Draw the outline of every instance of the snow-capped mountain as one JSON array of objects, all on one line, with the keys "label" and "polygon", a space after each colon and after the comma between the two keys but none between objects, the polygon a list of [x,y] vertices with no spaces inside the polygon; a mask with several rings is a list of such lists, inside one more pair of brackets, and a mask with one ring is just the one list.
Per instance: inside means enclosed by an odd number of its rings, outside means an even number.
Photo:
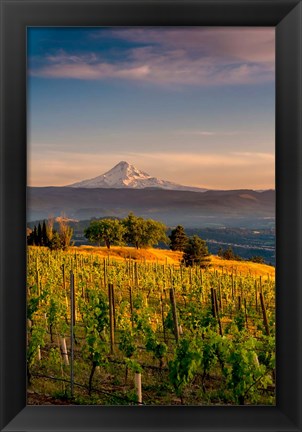
[{"label": "snow-capped mountain", "polygon": [[202,192],[208,190],[206,189],[181,185],[154,177],[142,171],[125,161],[121,161],[110,170],[103,174],[94,178],[85,180],[69,185],[67,187],[80,188],[128,188],[137,189],[154,188],[170,190],[195,191]]}]

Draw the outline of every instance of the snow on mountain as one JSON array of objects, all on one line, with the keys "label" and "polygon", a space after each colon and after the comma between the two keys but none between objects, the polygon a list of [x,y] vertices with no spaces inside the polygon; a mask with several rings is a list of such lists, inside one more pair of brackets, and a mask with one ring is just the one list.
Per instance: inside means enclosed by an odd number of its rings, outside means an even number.
[{"label": "snow on mountain", "polygon": [[154,188],[173,190],[194,191],[203,192],[208,189],[180,185],[172,182],[153,177],[137,168],[125,161],[121,161],[110,170],[103,174],[94,178],[85,180],[69,185],[67,187],[80,188],[131,188],[135,189]]}]

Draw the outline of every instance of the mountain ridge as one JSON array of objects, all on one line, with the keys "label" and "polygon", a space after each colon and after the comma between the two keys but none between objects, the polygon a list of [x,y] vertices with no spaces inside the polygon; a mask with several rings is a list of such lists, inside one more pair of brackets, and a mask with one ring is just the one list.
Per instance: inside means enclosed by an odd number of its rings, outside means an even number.
[{"label": "mountain ridge", "polygon": [[189,227],[211,226],[216,223],[230,226],[270,226],[273,222],[275,215],[275,191],[258,192],[245,189],[229,191],[208,191],[201,193],[193,191],[179,191],[159,189],[155,190],[126,188],[122,189],[97,188],[93,189],[62,187],[28,187],[28,221],[64,215],[70,218],[81,220],[96,217],[104,217],[109,216],[124,217],[131,211],[138,215],[162,221],[168,225],[179,224]]},{"label": "mountain ridge", "polygon": [[155,177],[139,169],[125,161],[121,161],[108,171],[96,177],[84,180],[65,186],[63,187],[79,188],[94,189],[92,188],[113,189],[156,189],[175,190],[190,191],[203,192],[208,190],[208,189],[182,185]]}]

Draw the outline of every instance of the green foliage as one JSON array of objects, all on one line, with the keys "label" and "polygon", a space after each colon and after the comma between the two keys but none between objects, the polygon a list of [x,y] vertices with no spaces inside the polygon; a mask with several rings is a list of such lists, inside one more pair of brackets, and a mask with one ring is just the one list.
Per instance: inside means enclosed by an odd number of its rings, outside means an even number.
[{"label": "green foliage", "polygon": [[179,225],[174,229],[172,230],[170,236],[169,234],[170,244],[170,249],[174,251],[184,251],[186,245],[188,241],[188,237],[185,232],[184,228],[180,225]]},{"label": "green foliage", "polygon": [[259,256],[251,256],[253,257],[249,258],[249,261],[256,263],[263,264],[265,264],[265,261],[263,257]]},{"label": "green foliage", "polygon": [[39,297],[31,297],[27,302],[27,319],[32,320],[34,314],[38,311],[39,305]]},{"label": "green foliage", "polygon": [[233,401],[237,404],[243,405],[247,397],[253,402],[257,402],[259,396],[258,389],[260,383],[264,389],[271,380],[266,368],[265,365],[259,363],[259,360],[256,352],[257,346],[257,341],[252,337],[246,337],[238,333],[233,339],[229,341],[229,346],[227,360],[228,365],[224,368],[224,373],[226,377],[226,383],[229,390],[231,390]]},{"label": "green foliage", "polygon": [[94,366],[98,366],[106,362],[105,358],[108,353],[108,343],[107,345],[108,338],[106,330],[108,329],[109,323],[109,309],[107,301],[103,293],[98,293],[92,290],[89,294],[89,302],[80,301],[80,310],[81,312],[85,330],[85,335],[87,346],[88,354]]},{"label": "green foliage", "polygon": [[58,250],[60,249],[65,250],[71,245],[71,241],[73,233],[73,230],[67,223],[62,217],[59,222],[59,233],[53,229],[53,220],[43,221],[43,226],[39,221],[38,228],[35,225],[34,228],[27,237],[27,244],[37,246],[44,246],[48,247],[52,250]]},{"label": "green foliage", "polygon": [[135,338],[131,331],[128,329],[126,330],[122,330],[120,336],[119,348],[123,353],[125,357],[130,358],[134,355],[137,349]]},{"label": "green foliage", "polygon": [[131,211],[128,216],[124,219],[123,219],[122,223],[125,229],[124,239],[127,244],[131,244],[137,248],[141,247],[141,240],[143,236],[144,232],[143,226],[144,222],[144,219],[140,217],[135,216]]},{"label": "green foliage", "polygon": [[129,369],[130,370],[134,373],[142,373],[143,370],[141,366],[138,361],[128,358],[126,358],[125,361],[126,364]]},{"label": "green foliage", "polygon": [[125,229],[124,239],[126,243],[135,246],[137,249],[145,247],[150,247],[155,245],[161,242],[167,242],[168,238],[167,238],[165,233],[167,229],[165,225],[160,222],[149,219],[146,220],[141,217],[136,217],[133,213],[129,213],[129,214],[122,222]]},{"label": "green foliage", "polygon": [[111,245],[119,245],[123,243],[123,236],[125,231],[124,227],[121,222],[117,219],[100,219],[91,221],[89,227],[84,230],[84,234],[87,239],[92,243],[96,243],[99,245],[103,242],[109,250]]},{"label": "green foliage", "polygon": [[[144,369],[143,382],[147,401],[153,404],[173,402],[172,388],[183,402],[196,404],[261,404],[274,403],[274,376],[275,360],[274,315],[275,283],[273,278],[262,278],[262,288],[265,298],[271,334],[265,336],[261,313],[255,309],[255,282],[259,282],[254,276],[209,269],[202,271],[197,267],[190,268],[136,261],[135,265],[130,260],[105,262],[98,254],[66,252],[59,250],[54,252],[44,248],[28,248],[28,318],[29,322],[28,347],[29,373],[35,372],[69,379],[69,368],[64,366],[59,349],[52,350],[56,341],[52,345],[45,324],[54,325],[54,332],[69,338],[69,306],[67,302],[70,269],[74,270],[77,320],[75,328],[75,381],[80,383],[89,382],[90,393],[97,388],[112,391],[112,398],[102,394],[101,403],[120,403],[113,395],[129,395],[132,379],[127,382],[128,369],[135,373]],[[115,314],[116,322],[115,339],[120,347],[110,356],[108,292],[103,280],[105,276],[107,283],[115,284]],[[179,322],[183,330],[177,343],[173,337],[173,319],[168,291],[173,282]],[[219,328],[211,310],[211,288],[216,288],[219,302],[222,298],[220,313],[223,336],[219,335]],[[246,327],[244,309],[238,311],[238,302],[232,299],[239,295],[247,310],[248,322]],[[39,346],[43,346],[44,342],[48,344],[40,362],[36,361]],[[125,380],[123,380],[124,368],[117,368],[115,361],[125,361]],[[135,269],[139,276],[139,286],[133,286]],[[131,312],[128,286],[132,286],[132,314]],[[63,290],[62,269],[63,263],[65,271],[65,290]],[[49,386],[59,388],[64,384],[52,382]],[[98,380],[93,381],[94,371],[98,374]],[[162,384],[165,392],[156,392]],[[168,370],[161,367],[164,363],[169,365]],[[76,387],[75,394],[81,393],[81,389]],[[83,396],[83,403],[91,400]],[[161,370],[152,365],[159,363]],[[123,394],[119,393],[123,382]],[[35,379],[33,385],[40,381]],[[163,319],[165,323],[163,335]]]},{"label": "green foliage", "polygon": [[166,344],[163,342],[159,342],[156,337],[155,333],[153,332],[151,328],[149,328],[146,332],[145,343],[146,349],[148,352],[152,352],[155,358],[159,360],[160,364],[160,367],[162,367],[163,358],[166,354],[168,349]]},{"label": "green foliage", "polygon": [[188,238],[188,242],[184,249],[183,259],[183,263],[187,266],[193,266],[195,265],[200,267],[205,268],[210,264],[209,252],[205,241],[195,234],[194,236]]},{"label": "green foliage", "polygon": [[201,364],[202,360],[202,353],[200,349],[195,340],[182,338],[176,348],[174,358],[173,360],[169,361],[169,375],[170,381],[174,388],[177,395],[182,397],[184,388],[188,383],[192,381]]},{"label": "green foliage", "polygon": [[33,325],[31,329],[30,334],[28,338],[27,357],[27,361],[28,367],[29,368],[33,365],[37,357],[39,347],[43,347],[45,343],[44,340],[45,335],[46,331],[43,327],[37,325]]},{"label": "green foliage", "polygon": [[234,260],[241,261],[242,259],[242,258],[234,253],[233,249],[229,246],[228,248],[224,250],[221,248],[219,248],[218,252],[218,256],[226,260]]}]

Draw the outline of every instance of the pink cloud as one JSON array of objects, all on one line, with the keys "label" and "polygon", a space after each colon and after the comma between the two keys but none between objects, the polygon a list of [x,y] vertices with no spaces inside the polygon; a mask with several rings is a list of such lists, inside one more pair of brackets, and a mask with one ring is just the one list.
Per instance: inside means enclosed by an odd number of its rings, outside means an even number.
[{"label": "pink cloud", "polygon": [[[90,53],[83,55],[71,55],[61,51],[45,58],[46,62],[43,66],[31,69],[30,73],[34,76],[57,78],[69,78],[91,80],[112,79],[126,79],[144,81],[159,85],[200,85],[249,84],[273,81],[275,68],[274,61],[275,57],[274,44],[275,36],[273,28],[256,29],[242,28],[194,28],[156,28],[150,29],[130,28],[111,30],[107,33],[101,32],[100,43],[106,43],[106,37],[113,37],[134,42],[147,44],[147,46],[128,49],[122,60],[112,63],[94,53]],[[94,37],[99,35],[95,32]]]}]

